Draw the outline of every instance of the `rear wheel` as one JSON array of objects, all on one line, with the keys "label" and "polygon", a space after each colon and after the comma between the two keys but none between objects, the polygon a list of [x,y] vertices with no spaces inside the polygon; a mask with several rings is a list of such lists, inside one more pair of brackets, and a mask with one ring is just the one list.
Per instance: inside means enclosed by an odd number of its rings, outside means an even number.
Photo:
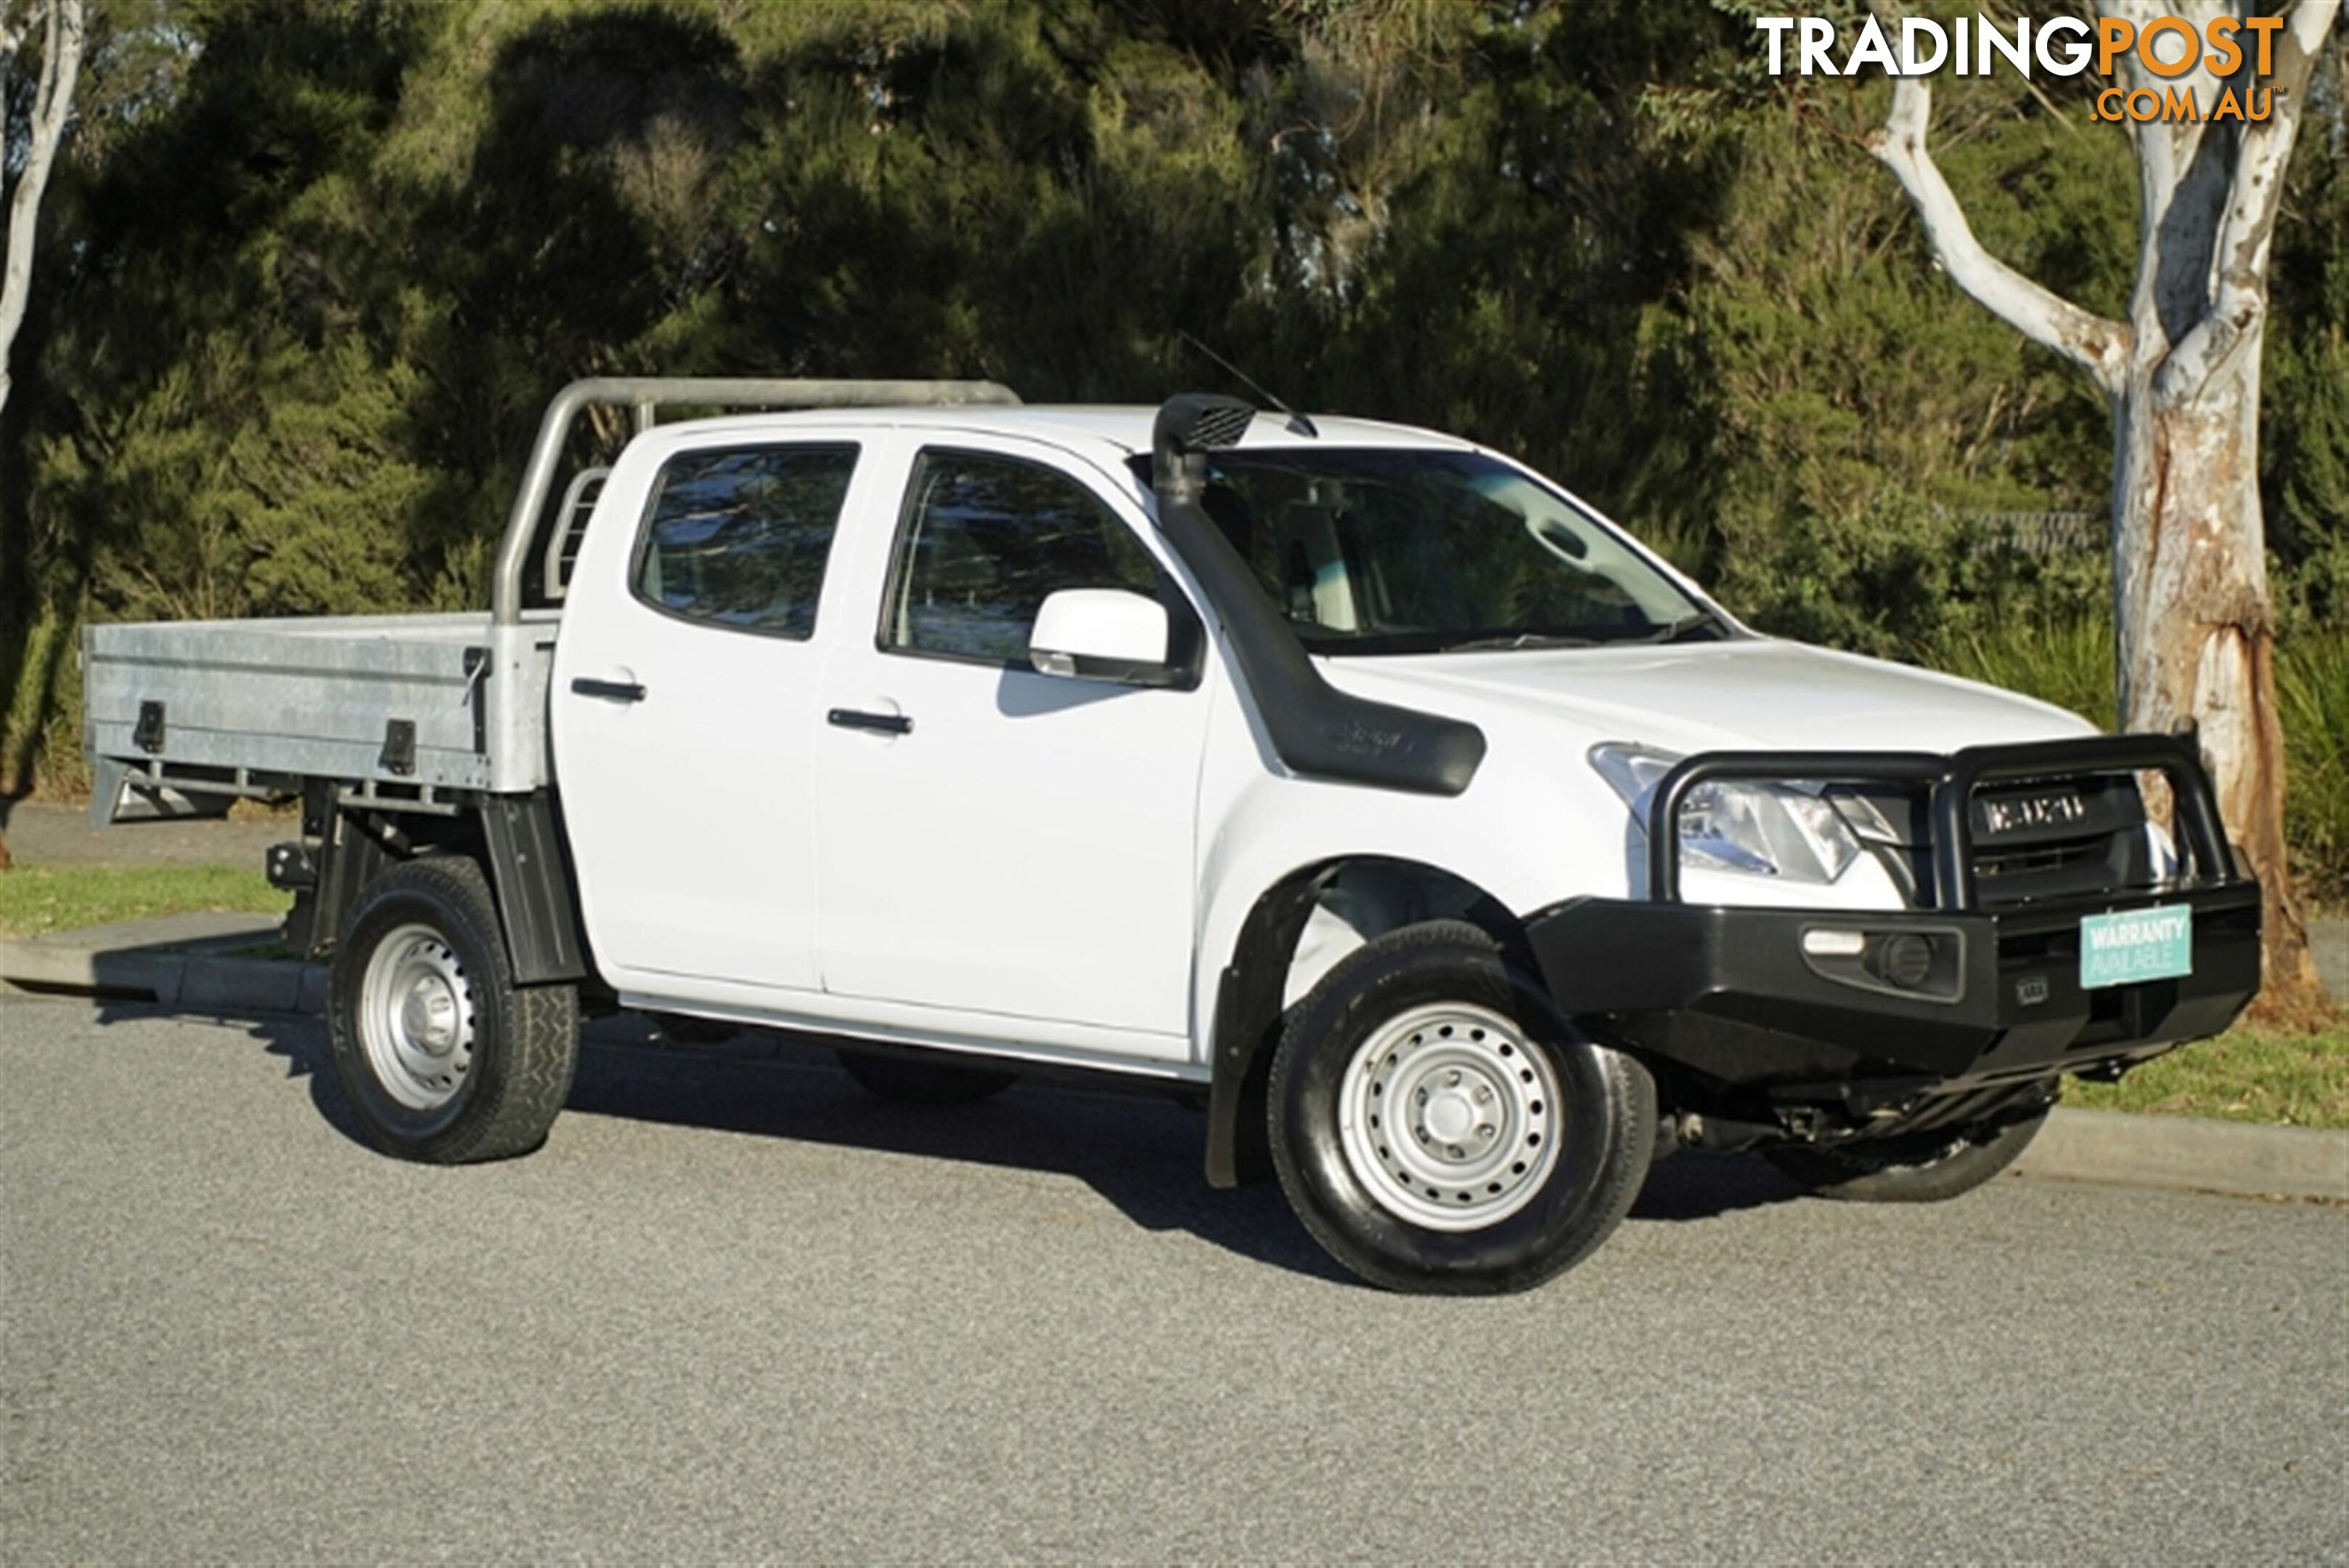
[{"label": "rear wheel", "polygon": [[512,1157],[539,1147],[567,1096],[575,1065],[578,1017],[575,990],[569,985],[514,986],[494,905],[482,869],[471,859],[451,855],[423,857],[391,868],[362,892],[330,971],[329,1028],[336,1072],[371,1138],[388,1153],[428,1163],[464,1163]]},{"label": "rear wheel", "polygon": [[974,1103],[1002,1092],[1017,1081],[1017,1074],[1009,1071],[842,1049],[836,1054],[843,1069],[863,1088],[880,1098],[898,1103],[939,1106]]},{"label": "rear wheel", "polygon": [[2052,1106],[2043,1106],[2035,1113],[1957,1131],[1943,1129],[1820,1147],[1795,1145],[1765,1147],[1763,1154],[1783,1173],[1815,1195],[1841,1200],[1889,1203],[1939,1202],[1957,1198],[1988,1182],[2018,1158],[2044,1125]]},{"label": "rear wheel", "polygon": [[1286,1194],[1305,1227],[1340,1263],[1383,1288],[1433,1293],[1495,1293],[1534,1287],[1582,1260],[1619,1224],[1643,1182],[1654,1145],[1655,1099],[1651,1079],[1635,1061],[1580,1037],[1557,1015],[1540,989],[1509,967],[1489,935],[1469,924],[1448,921],[1414,926],[1373,940],[1341,961],[1293,1012],[1275,1054],[1269,1100],[1274,1161]]}]

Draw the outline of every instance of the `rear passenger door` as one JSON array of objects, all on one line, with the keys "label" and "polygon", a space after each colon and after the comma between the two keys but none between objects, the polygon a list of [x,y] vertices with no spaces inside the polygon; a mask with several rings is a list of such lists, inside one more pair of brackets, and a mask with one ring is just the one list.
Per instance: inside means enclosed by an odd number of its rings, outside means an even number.
[{"label": "rear passenger door", "polygon": [[647,495],[641,516],[597,515],[574,574],[558,641],[551,702],[559,784],[589,938],[601,971],[623,992],[689,1000],[713,981],[783,992],[817,990],[812,742],[819,723],[820,623],[838,610],[826,575],[843,514],[857,504],[867,435],[793,430],[789,438],[701,442],[641,460],[658,466],[647,481],[616,470],[605,497]]},{"label": "rear passenger door", "polygon": [[[880,575],[878,624],[837,647],[826,673],[819,763],[823,971],[826,991],[896,1005],[895,1023],[953,1033],[1180,1058],[1187,1054],[1198,776],[1207,714],[1203,628],[1188,600],[1144,541],[1142,509],[1107,473],[1043,446],[976,437],[968,444],[929,438],[906,460],[887,559],[859,569]],[[1172,611],[1174,648],[1194,672],[1183,684],[1163,690],[1037,674],[1029,662],[1028,630],[1047,594],[1076,587],[1121,588],[1158,597]]]}]

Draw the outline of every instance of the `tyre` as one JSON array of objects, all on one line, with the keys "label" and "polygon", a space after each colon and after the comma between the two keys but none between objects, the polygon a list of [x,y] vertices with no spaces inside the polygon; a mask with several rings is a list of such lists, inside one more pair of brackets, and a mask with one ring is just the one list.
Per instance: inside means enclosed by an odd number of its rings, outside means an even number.
[{"label": "tyre", "polygon": [[880,1098],[904,1104],[940,1106],[971,1104],[1000,1093],[1018,1080],[1014,1072],[843,1049],[835,1053],[844,1071],[864,1089]]},{"label": "tyre", "polygon": [[2052,1105],[2025,1116],[1958,1132],[1939,1130],[1822,1148],[1797,1145],[1765,1147],[1762,1153],[1784,1174],[1813,1195],[1841,1200],[1888,1203],[1945,1202],[1982,1186],[2014,1162],[2044,1125]]},{"label": "tyre", "polygon": [[514,986],[494,906],[482,868],[470,858],[448,854],[406,861],[363,890],[333,963],[328,1003],[332,1053],[339,1077],[372,1139],[389,1154],[419,1161],[449,1164],[490,1160],[524,1154],[542,1144],[570,1090],[577,1053],[578,1012],[575,989],[567,985]]},{"label": "tyre", "polygon": [[1413,925],[1370,942],[1342,960],[1292,1012],[1275,1051],[1268,1099],[1273,1161],[1289,1203],[1313,1238],[1349,1271],[1382,1288],[1429,1293],[1498,1293],[1532,1288],[1574,1265],[1612,1233],[1638,1195],[1655,1147],[1654,1083],[1636,1061],[1581,1037],[1557,1015],[1540,987],[1510,967],[1488,934],[1462,921]]}]

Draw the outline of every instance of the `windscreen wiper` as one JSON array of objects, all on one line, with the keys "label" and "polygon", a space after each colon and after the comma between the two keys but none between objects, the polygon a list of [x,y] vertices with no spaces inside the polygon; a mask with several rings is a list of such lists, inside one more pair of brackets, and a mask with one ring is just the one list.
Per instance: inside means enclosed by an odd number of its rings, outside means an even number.
[{"label": "windscreen wiper", "polygon": [[1441,645],[1435,651],[1449,653],[1461,651],[1547,648],[1584,648],[1599,646],[1601,639],[1580,636],[1536,632],[1526,632],[1480,638]]},{"label": "windscreen wiper", "polygon": [[1695,633],[1707,632],[1714,639],[1724,637],[1727,631],[1714,612],[1704,610],[1676,620],[1648,633],[1614,640],[1619,644],[1666,644],[1697,639]]}]

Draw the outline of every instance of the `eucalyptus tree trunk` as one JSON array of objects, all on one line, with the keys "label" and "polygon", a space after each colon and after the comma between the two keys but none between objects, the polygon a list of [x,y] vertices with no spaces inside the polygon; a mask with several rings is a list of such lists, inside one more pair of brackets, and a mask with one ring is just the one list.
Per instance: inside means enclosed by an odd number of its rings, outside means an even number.
[{"label": "eucalyptus tree trunk", "polygon": [[[18,171],[8,205],[5,259],[0,257],[0,411],[4,411],[12,388],[11,358],[28,301],[38,213],[51,167],[67,123],[86,39],[84,0],[36,0],[27,11],[19,12],[18,0],[0,0],[0,118],[8,120],[0,169]],[[40,74],[27,124],[28,139],[20,146],[12,117],[5,113],[16,62],[29,34],[41,33]],[[0,834],[0,871],[11,867],[4,833]]]},{"label": "eucalyptus tree trunk", "polygon": [[41,35],[40,75],[28,121],[28,140],[21,148],[10,125],[4,166],[20,171],[8,204],[5,263],[0,263],[0,410],[4,410],[11,388],[10,358],[28,302],[37,217],[47,179],[69,118],[86,38],[84,0],[36,0],[20,21],[16,0],[8,0],[0,13],[0,101],[4,101],[19,52],[28,36],[37,29]]},{"label": "eucalyptus tree trunk", "polygon": [[[2178,76],[2156,76],[2133,51],[2123,63],[2123,88],[2193,89],[2204,117],[2183,123],[2132,123],[2140,186],[2138,268],[2127,322],[2081,310],[1984,250],[1926,148],[1931,93],[1921,78],[1897,80],[1891,110],[1870,147],[1909,192],[1937,257],[1958,286],[2028,337],[2077,362],[2108,395],[2114,414],[2115,463],[2111,513],[2119,721],[2127,731],[2194,734],[2230,833],[2263,884],[2263,1012],[2279,1018],[2311,1019],[2326,1004],[2286,860],[2283,824],[2285,768],[2273,666],[2274,633],[2258,483],[2260,373],[2271,233],[2313,61],[2339,13],[2341,0],[2293,0],[2269,38],[2269,71],[2261,75],[2255,35],[2243,31],[2244,61],[2223,79],[2202,65]],[[2204,36],[2209,21],[2238,9],[2206,0],[2110,0],[2099,9],[2143,26],[2166,14],[2183,16]],[[2266,118],[2208,119],[2227,95]],[[2164,62],[2182,59],[2182,40],[2167,34]],[[2084,134],[2124,134],[2120,126],[2096,125]]]}]

